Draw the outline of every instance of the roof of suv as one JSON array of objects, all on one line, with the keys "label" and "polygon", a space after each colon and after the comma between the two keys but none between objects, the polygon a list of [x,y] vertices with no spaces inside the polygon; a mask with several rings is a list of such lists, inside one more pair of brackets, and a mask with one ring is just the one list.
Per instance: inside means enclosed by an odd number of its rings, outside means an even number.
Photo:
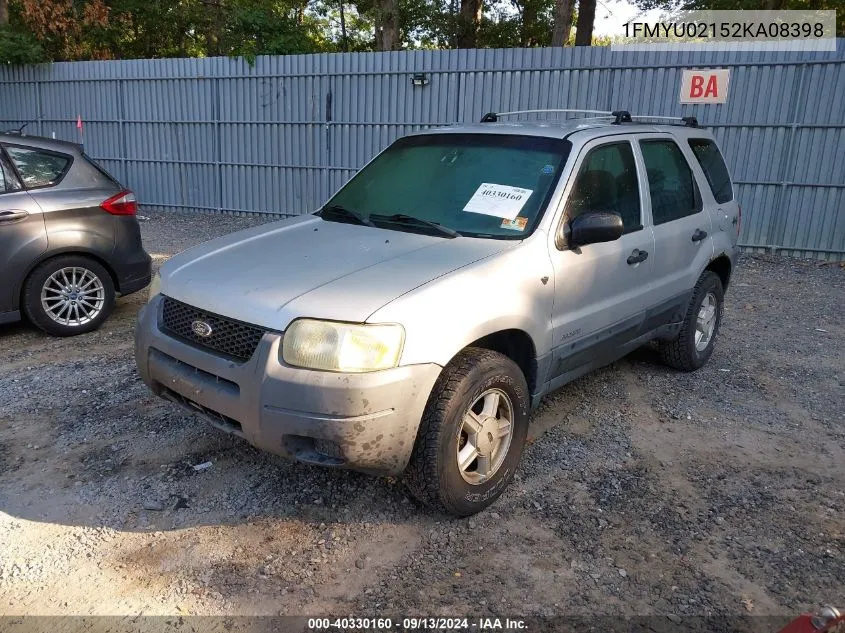
[{"label": "roof of suv", "polygon": [[31,136],[24,133],[10,132],[0,132],[0,142],[4,143],[25,145],[42,149],[65,153],[70,152],[81,152],[82,148],[79,144],[67,141],[37,136]]}]

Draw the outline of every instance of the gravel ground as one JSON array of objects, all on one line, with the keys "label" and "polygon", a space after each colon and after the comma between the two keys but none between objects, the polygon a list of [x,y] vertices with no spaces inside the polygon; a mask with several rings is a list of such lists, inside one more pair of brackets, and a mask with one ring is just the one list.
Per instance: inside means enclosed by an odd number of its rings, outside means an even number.
[{"label": "gravel ground", "polygon": [[[661,367],[648,347],[547,397],[533,417],[529,443],[518,477],[494,507],[471,519],[453,520],[422,510],[407,498],[399,481],[309,467],[264,454],[150,394],[137,377],[132,356],[134,318],[147,293],[119,299],[114,315],[98,332],[70,339],[49,338],[24,323],[0,327],[0,614],[379,614],[400,612],[427,615],[678,614],[786,614],[842,600],[845,575],[845,328],[845,270],[840,265],[766,257],[744,257],[728,294],[722,335],[709,365],[692,375]],[[145,244],[158,263],[194,243],[265,221],[260,218],[152,214],[142,225]],[[192,467],[208,460],[213,466],[198,473]]]}]

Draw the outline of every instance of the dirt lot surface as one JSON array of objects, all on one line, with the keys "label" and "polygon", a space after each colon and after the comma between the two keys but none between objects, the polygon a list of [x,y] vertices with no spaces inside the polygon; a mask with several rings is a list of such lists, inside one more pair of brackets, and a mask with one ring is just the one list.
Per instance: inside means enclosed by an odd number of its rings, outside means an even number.
[{"label": "dirt lot surface", "polygon": [[[136,375],[132,353],[135,316],[147,293],[119,299],[114,315],[99,332],[70,339],[53,339],[24,324],[0,327],[0,614],[377,614],[401,612],[422,615],[681,614],[786,614],[845,598],[845,269],[835,264],[745,256],[729,291],[721,337],[709,365],[693,375],[674,372],[657,363],[653,349],[644,349],[547,397],[534,416],[530,441],[517,479],[494,507],[471,519],[454,520],[422,510],[406,497],[401,482],[305,466],[262,453],[151,395]],[[146,246],[159,262],[196,242],[263,221],[231,217],[154,215],[142,224]],[[209,461],[212,467],[197,473],[192,466]]]}]

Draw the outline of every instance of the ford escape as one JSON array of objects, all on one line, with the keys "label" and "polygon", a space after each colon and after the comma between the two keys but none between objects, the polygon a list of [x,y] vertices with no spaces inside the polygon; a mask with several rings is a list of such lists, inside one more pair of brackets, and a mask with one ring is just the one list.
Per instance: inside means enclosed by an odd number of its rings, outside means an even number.
[{"label": "ford escape", "polygon": [[485,115],[481,123],[424,131],[401,138],[367,164],[317,212],[250,229],[201,244],[167,261],[152,284],[149,303],[141,310],[136,336],[136,358],[140,375],[154,392],[191,410],[262,449],[312,464],[403,476],[411,492],[430,507],[457,515],[469,515],[489,505],[502,493],[520,461],[531,409],[546,393],[653,340],[669,365],[688,372],[704,365],[712,353],[720,325],[724,293],[736,261],[740,212],[725,165],[713,136],[690,118],[667,125],[617,112],[603,117],[507,124],[498,120],[506,113]]}]

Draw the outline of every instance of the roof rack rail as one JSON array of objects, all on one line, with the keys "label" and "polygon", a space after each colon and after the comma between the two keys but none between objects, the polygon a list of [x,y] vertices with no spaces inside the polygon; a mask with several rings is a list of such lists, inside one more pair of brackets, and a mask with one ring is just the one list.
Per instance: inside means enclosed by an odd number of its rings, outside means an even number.
[{"label": "roof rack rail", "polygon": [[673,117],[657,115],[634,115],[631,119],[652,119],[670,121],[677,121],[688,127],[699,127],[699,125],[696,117],[692,116],[684,117]]},{"label": "roof rack rail", "polygon": [[588,117],[593,119],[602,118],[614,118],[613,124],[632,123],[639,119],[653,119],[671,121],[677,121],[688,127],[700,127],[695,116],[681,117],[674,117],[655,115],[633,115],[627,110],[604,111],[580,109],[533,109],[498,113],[490,112],[483,115],[480,122],[485,123],[497,122],[500,117],[528,114],[547,113],[569,113],[601,115],[594,117]]},{"label": "roof rack rail", "polygon": [[497,122],[500,117],[525,114],[546,113],[578,113],[604,115],[609,117],[615,114],[608,111],[604,111],[580,109],[534,109],[532,110],[524,110],[498,113],[492,112],[488,112],[481,118],[480,122],[484,123],[493,122]]}]

